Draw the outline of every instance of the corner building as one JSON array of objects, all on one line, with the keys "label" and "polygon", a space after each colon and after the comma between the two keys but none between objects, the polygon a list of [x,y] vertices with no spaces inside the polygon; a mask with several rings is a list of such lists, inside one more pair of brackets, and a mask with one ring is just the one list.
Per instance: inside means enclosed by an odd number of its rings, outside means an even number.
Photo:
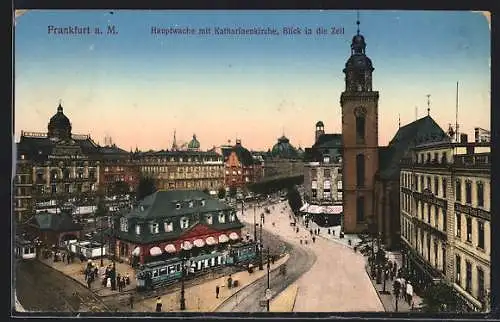
[{"label": "corner building", "polygon": [[343,190],[344,232],[349,233],[358,233],[367,229],[369,224],[375,223],[374,209],[374,176],[378,169],[378,104],[379,92],[372,90],[372,74],[374,69],[371,61],[365,54],[366,45],[365,40],[358,30],[357,34],[353,37],[351,47],[351,55],[347,62],[344,70],[345,76],[345,90],[341,95],[340,103],[342,110],[343,167]]}]

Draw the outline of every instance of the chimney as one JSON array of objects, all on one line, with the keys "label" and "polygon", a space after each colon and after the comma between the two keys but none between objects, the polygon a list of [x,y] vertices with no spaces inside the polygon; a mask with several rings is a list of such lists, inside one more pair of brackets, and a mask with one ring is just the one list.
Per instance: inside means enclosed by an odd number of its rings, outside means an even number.
[{"label": "chimney", "polygon": [[466,143],[468,142],[468,138],[467,134],[462,134],[464,133],[460,134],[460,143]]}]

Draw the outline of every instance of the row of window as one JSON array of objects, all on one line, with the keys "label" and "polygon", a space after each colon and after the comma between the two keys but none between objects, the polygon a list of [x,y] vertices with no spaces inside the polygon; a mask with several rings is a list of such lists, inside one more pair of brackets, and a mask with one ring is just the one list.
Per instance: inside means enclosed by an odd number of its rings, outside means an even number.
[{"label": "row of window", "polygon": [[[40,194],[52,193],[54,194],[62,192],[69,193],[77,193],[82,192],[86,190],[86,186],[80,183],[76,184],[65,184],[62,188],[56,184],[51,184],[50,189],[49,191],[45,185],[38,185],[36,189],[36,192]],[[97,190],[96,186],[93,182],[90,186],[89,190],[91,191],[95,191]]]},{"label": "row of window", "polygon": [[173,169],[169,169],[168,167],[164,166],[142,166],[141,169],[142,172],[151,173],[176,173],[174,172],[181,173],[194,173],[205,172],[203,173],[212,172],[217,172],[222,170],[222,166],[195,166],[177,167]]},{"label": "row of window", "polygon": [[417,156],[417,163],[422,163],[420,164],[429,163],[440,163],[444,164],[447,163],[447,152],[442,152],[440,156],[439,152],[434,152],[433,155],[430,151],[426,153],[419,153]]},{"label": "row of window", "polygon": [[[323,190],[323,200],[332,200],[333,198],[333,192],[329,190]],[[316,189],[312,189],[311,192],[312,197],[313,199],[317,199],[318,197],[318,193]],[[342,192],[337,192],[337,199],[335,200],[342,200]]]},{"label": "row of window", "polygon": [[462,271],[462,259],[460,255],[456,253],[455,258],[455,283],[461,287],[465,287],[465,290],[470,294],[481,301],[484,297],[486,295],[485,290],[485,278],[484,269],[480,266],[476,264],[476,270],[477,274],[476,277],[477,288],[473,294],[472,286],[473,280],[472,276],[473,272],[473,266],[471,261],[465,260],[465,279],[463,278]]},{"label": "row of window", "polygon": [[477,219],[475,221],[477,228],[477,241],[473,241],[473,231],[472,229],[473,225],[473,221],[471,216],[467,216],[460,213],[455,213],[455,236],[463,240],[462,231],[462,218],[465,216],[465,241],[471,243],[475,243],[479,249],[484,250],[485,248],[485,225],[484,221]]},{"label": "row of window", "polygon": [[170,159],[164,158],[146,158],[141,160],[141,161],[146,162],[157,163],[178,162],[222,162],[222,158],[215,158],[207,157],[203,158],[193,157],[177,157],[179,158],[173,157],[168,158]]},{"label": "row of window", "polygon": [[[331,188],[331,182],[330,180],[326,180],[324,181],[323,182],[323,189],[330,190]],[[311,183],[311,188],[314,189],[318,189],[318,182],[315,180],[314,179]],[[343,181],[339,180],[337,182],[337,190],[342,190],[342,182]]]},{"label": "row of window", "polygon": [[[236,214],[234,213],[229,214],[229,216],[221,212],[217,217],[218,223],[234,222],[236,219]],[[174,223],[171,219],[167,221],[163,222],[163,228],[162,232],[172,232],[174,229]],[[189,228],[190,224],[190,219],[187,217],[183,217],[179,219],[179,225],[180,229],[185,229]],[[160,223],[153,223],[155,222],[149,224],[149,229],[151,234],[160,234]],[[120,231],[128,232],[129,227],[127,218],[123,217],[120,220]],[[203,216],[205,224],[212,225],[214,220],[214,215],[209,214]],[[135,228],[135,232],[137,235],[141,235],[141,225],[136,223]]]},{"label": "row of window", "polygon": [[[415,175],[413,182],[415,191],[423,192],[424,189],[428,189],[435,195],[443,198],[447,198],[447,182],[446,178],[441,178],[441,185],[440,182],[439,176],[434,176],[434,177],[422,175]],[[465,180],[465,189],[462,188],[463,183],[462,179],[457,179],[455,183],[455,197],[456,201],[463,201],[468,204],[472,204],[473,185],[471,180]],[[483,181],[477,181],[475,185],[475,190],[477,203],[477,207],[484,207],[485,202],[484,185]],[[407,173],[401,173],[401,186],[412,189],[412,181],[411,175]],[[463,200],[463,191],[465,192],[465,199]]]},{"label": "row of window", "polygon": [[[439,207],[439,206],[416,200],[416,213],[419,219],[423,222],[425,222],[434,227],[443,230],[441,231],[446,231],[447,209]],[[441,214],[441,226],[440,223],[440,212]]]},{"label": "row of window", "polygon": [[[315,168],[311,169],[311,177],[312,179],[316,179],[318,175],[318,170],[323,171],[323,177],[326,178],[330,178],[331,176],[331,169],[326,168],[324,169],[320,169]],[[328,160],[329,162],[329,158],[328,156]]]}]

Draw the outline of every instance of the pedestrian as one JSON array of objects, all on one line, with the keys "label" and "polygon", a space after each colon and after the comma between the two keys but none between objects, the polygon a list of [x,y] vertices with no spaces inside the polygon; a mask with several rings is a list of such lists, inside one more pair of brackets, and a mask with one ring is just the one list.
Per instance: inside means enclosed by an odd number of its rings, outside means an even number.
[{"label": "pedestrian", "polygon": [[331,233],[331,229],[329,227],[328,232],[329,236]]},{"label": "pedestrian", "polygon": [[310,234],[312,237],[313,233],[313,230],[311,228],[310,230]]},{"label": "pedestrian", "polygon": [[232,286],[232,282],[233,280],[230,274],[229,277],[227,280],[228,289],[229,288],[233,287]]},{"label": "pedestrian", "polygon": [[126,285],[130,285],[130,276],[128,272],[126,274]]},{"label": "pedestrian", "polygon": [[303,242],[301,238],[300,240],[300,244],[304,243]]},{"label": "pedestrian", "polygon": [[400,298],[403,299],[406,297],[406,281],[404,277],[401,277],[400,280],[401,289],[400,294]]},{"label": "pedestrian", "polygon": [[306,241],[305,239],[305,245],[309,244],[308,243],[307,239]]},{"label": "pedestrian", "polygon": [[413,292],[413,287],[410,281],[408,281],[406,287],[406,291],[408,303],[410,306],[412,302]]},{"label": "pedestrian", "polygon": [[91,287],[91,283],[92,281],[90,277],[87,277],[87,285],[90,290]]},{"label": "pedestrian", "polygon": [[129,301],[130,309],[133,309],[134,298],[132,293],[131,295],[130,293]]},{"label": "pedestrian", "polygon": [[118,284],[118,289],[121,293],[121,276],[119,272],[117,275],[116,282],[117,286]]},{"label": "pedestrian", "polygon": [[120,283],[121,283],[121,287],[122,291],[124,291],[126,287],[126,281],[125,276],[122,276]]},{"label": "pedestrian", "polygon": [[161,297],[158,297],[156,303],[156,312],[161,312],[162,308],[162,304]]},{"label": "pedestrian", "polygon": [[315,239],[316,239],[314,235],[312,238],[313,243],[315,243]]},{"label": "pedestrian", "polygon": [[216,294],[216,298],[219,298],[220,287],[217,285],[216,286],[215,292]]},{"label": "pedestrian", "polygon": [[62,262],[65,262],[65,254],[63,251],[62,256]]}]

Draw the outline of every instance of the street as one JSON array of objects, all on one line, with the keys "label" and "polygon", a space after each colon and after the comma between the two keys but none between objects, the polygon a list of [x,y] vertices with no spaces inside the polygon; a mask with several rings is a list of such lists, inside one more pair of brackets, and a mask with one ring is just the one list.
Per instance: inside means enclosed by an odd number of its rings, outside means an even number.
[{"label": "street", "polygon": [[112,310],[112,308],[104,304],[95,294],[79,283],[66,276],[58,271],[46,266],[42,263],[36,260],[20,261],[15,264],[16,271],[15,282],[17,297],[20,303],[26,311],[61,312],[76,312],[80,311],[100,312],[104,312]]},{"label": "street", "polygon": [[[287,270],[285,275],[280,274],[279,270],[272,271],[270,275],[270,284],[273,297],[277,295],[296,280],[304,273],[310,269],[316,260],[316,256],[302,247],[288,245],[287,249],[289,250],[290,257],[287,264]],[[219,312],[258,312],[265,311],[266,307],[259,305],[259,301],[264,299],[264,294],[267,287],[267,278],[264,277],[253,284],[243,289],[225,302],[216,310]],[[278,237],[265,230],[263,232],[263,240],[267,241]],[[263,269],[266,270],[266,264]]]},{"label": "street", "polygon": [[[349,312],[358,311],[383,312],[384,308],[365,270],[365,261],[362,255],[343,245],[317,237],[314,244],[309,231],[298,225],[299,233],[296,232],[296,227],[290,226],[289,216],[291,212],[286,201],[272,206],[268,206],[272,213],[265,215],[265,221],[264,230],[276,235],[293,246],[293,249],[303,249],[306,253],[316,256],[316,261],[296,282],[299,288],[294,311],[299,312]],[[246,222],[253,222],[253,209],[251,206],[240,219]],[[257,214],[263,213],[265,209],[256,209]],[[234,311],[241,311],[238,307]],[[282,289],[287,286],[283,284]],[[290,263],[294,263],[291,258]]]}]

